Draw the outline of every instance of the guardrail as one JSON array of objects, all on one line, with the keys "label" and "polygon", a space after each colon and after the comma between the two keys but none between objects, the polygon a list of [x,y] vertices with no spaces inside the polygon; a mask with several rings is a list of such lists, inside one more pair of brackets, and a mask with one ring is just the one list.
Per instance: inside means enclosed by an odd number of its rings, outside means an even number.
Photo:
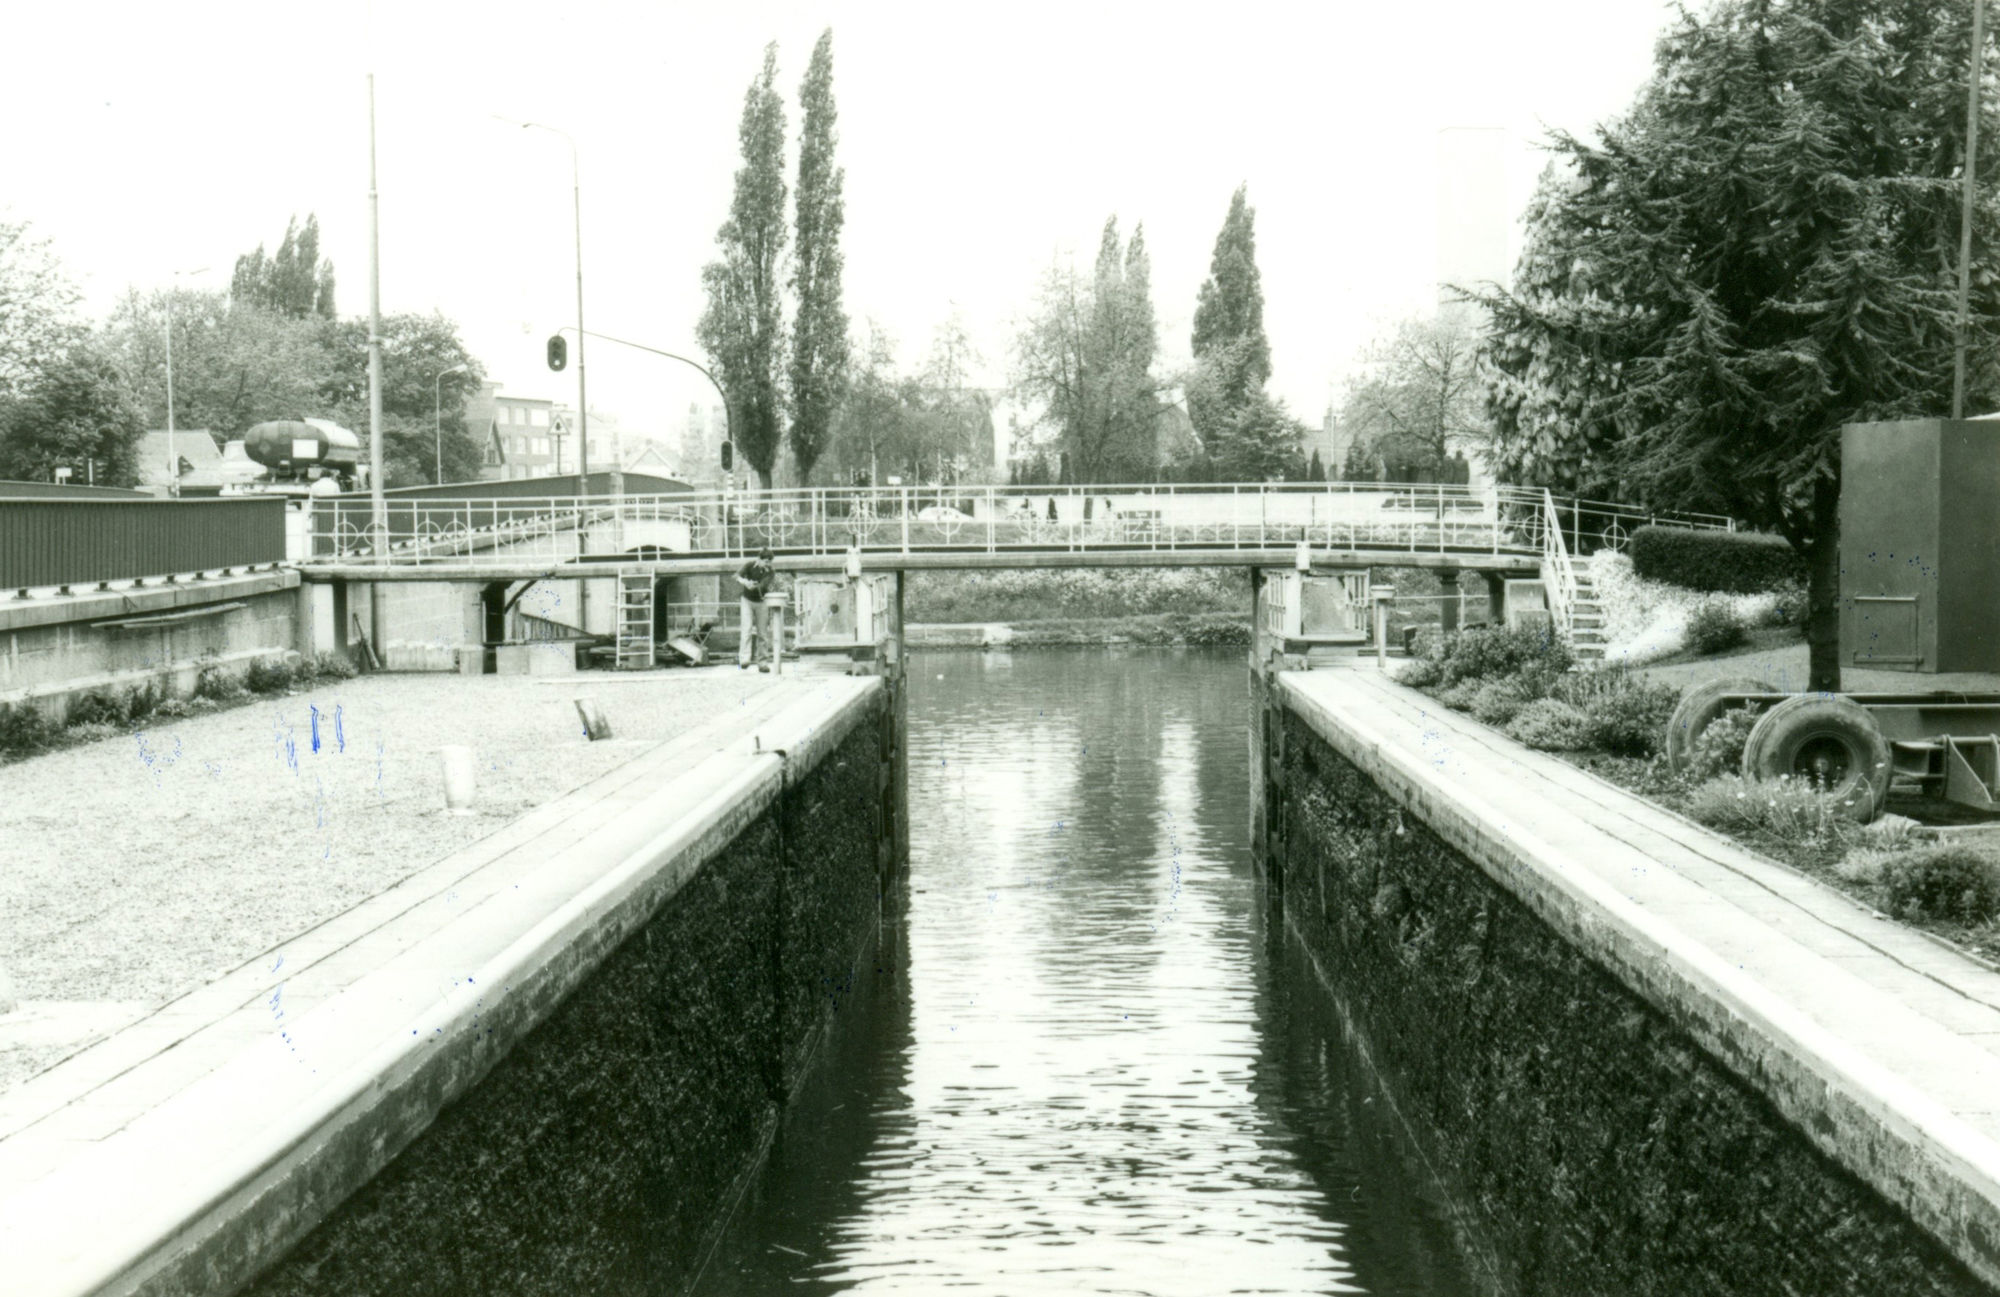
[{"label": "guardrail", "polygon": [[287,558],[284,497],[266,496],[204,500],[114,499],[0,499],[0,589],[19,589],[155,577],[281,562]]},{"label": "guardrail", "polygon": [[1268,549],[1305,541],[1322,549],[1546,555],[1553,543],[1578,552],[1590,541],[1617,546],[1637,525],[1658,524],[1722,530],[1734,525],[1720,514],[1661,514],[1606,502],[1559,499],[1538,488],[1339,482],[1010,488],[837,488],[635,496],[572,495],[536,498],[391,500],[379,540],[368,501],[341,499],[316,503],[311,561],[395,565],[467,565],[499,559],[557,564],[585,557],[659,553],[742,556],[766,545],[786,553],[837,554],[854,544],[866,551],[1034,551]]}]

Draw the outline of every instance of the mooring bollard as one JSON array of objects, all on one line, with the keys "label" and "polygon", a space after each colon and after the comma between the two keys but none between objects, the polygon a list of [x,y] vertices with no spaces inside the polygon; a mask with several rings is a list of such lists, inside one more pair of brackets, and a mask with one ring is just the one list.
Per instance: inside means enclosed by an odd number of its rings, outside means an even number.
[{"label": "mooring bollard", "polygon": [[1393,587],[1376,587],[1371,591],[1374,605],[1374,634],[1378,669],[1386,671],[1386,644],[1388,603],[1394,592]]},{"label": "mooring bollard", "polygon": [[771,648],[771,671],[775,674],[782,674],[785,610],[787,599],[786,592],[772,590],[764,595]]},{"label": "mooring bollard", "polygon": [[576,698],[574,702],[589,740],[596,741],[612,737],[612,730],[597,701],[592,698]]},{"label": "mooring bollard", "polygon": [[440,749],[444,780],[446,811],[454,815],[471,815],[476,786],[476,770],[472,748],[461,745],[444,745]]}]

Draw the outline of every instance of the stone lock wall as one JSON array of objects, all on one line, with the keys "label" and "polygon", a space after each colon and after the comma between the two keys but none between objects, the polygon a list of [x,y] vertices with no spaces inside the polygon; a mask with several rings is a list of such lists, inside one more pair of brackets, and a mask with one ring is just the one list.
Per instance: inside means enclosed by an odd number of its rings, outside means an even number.
[{"label": "stone lock wall", "polygon": [[1991,1291],[1896,1208],[1818,1151],[1753,1089],[1391,799],[1291,711],[1260,709],[1262,864],[1284,922],[1338,999],[1446,1193],[1467,1216],[1480,1269],[1501,1293],[1699,1294],[1971,1294]]},{"label": "stone lock wall", "polygon": [[767,1144],[787,1095],[804,1075],[873,945],[885,872],[884,739],[897,717],[887,692],[871,717],[788,778],[784,793],[712,858],[551,1015],[367,1185],[245,1291],[267,1295],[664,1293],[685,1290]]}]

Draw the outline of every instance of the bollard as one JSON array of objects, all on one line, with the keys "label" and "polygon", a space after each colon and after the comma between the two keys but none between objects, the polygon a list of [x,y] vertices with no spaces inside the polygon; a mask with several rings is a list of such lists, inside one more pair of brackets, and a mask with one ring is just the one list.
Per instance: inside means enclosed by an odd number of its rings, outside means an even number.
[{"label": "bollard", "polygon": [[574,699],[574,704],[583,723],[587,738],[592,742],[612,737],[612,730],[598,703],[594,698],[581,697]]},{"label": "bollard", "polygon": [[784,612],[788,597],[783,591],[771,591],[764,595],[771,650],[771,671],[775,674],[782,674],[784,631]]},{"label": "bollard", "polygon": [[1386,642],[1388,602],[1394,592],[1392,587],[1377,587],[1372,592],[1374,604],[1374,634],[1378,669],[1386,672]]},{"label": "bollard", "polygon": [[440,749],[444,780],[446,811],[453,815],[471,815],[476,786],[476,773],[473,753],[471,747],[460,745],[444,745]]}]

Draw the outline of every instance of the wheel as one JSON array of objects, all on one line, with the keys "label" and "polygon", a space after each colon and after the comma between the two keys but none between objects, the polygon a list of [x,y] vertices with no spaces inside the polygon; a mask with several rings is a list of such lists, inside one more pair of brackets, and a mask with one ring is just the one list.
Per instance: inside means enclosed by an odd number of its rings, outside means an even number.
[{"label": "wheel", "polygon": [[1667,722],[1664,749],[1670,768],[1676,773],[1684,773],[1700,736],[1714,721],[1733,706],[1730,695],[1754,692],[1772,692],[1771,687],[1762,682],[1745,677],[1707,683],[1693,688],[1684,695]]},{"label": "wheel", "polygon": [[1788,698],[1758,720],[1746,744],[1742,772],[1752,779],[1806,778],[1840,798],[1846,816],[1865,823],[1879,816],[1887,797],[1892,773],[1890,747],[1873,717],[1865,709],[1845,698],[1820,694]]}]

